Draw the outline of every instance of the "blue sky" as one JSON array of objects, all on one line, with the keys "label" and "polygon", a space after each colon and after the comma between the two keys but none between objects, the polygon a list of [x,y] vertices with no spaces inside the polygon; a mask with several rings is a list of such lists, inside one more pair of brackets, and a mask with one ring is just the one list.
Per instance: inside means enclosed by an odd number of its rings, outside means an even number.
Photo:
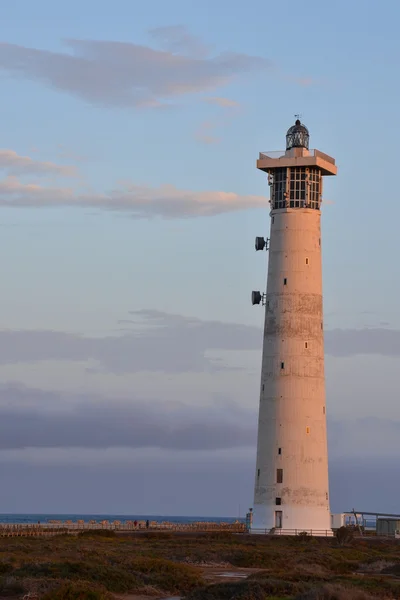
[{"label": "blue sky", "polygon": [[[285,133],[298,112],[311,132],[311,145],[335,157],[340,173],[325,183],[323,217],[323,252],[327,358],[326,363],[334,510],[346,509],[367,491],[345,492],[356,471],[373,469],[368,450],[371,434],[380,442],[378,456],[390,462],[398,456],[400,423],[397,374],[400,351],[399,280],[397,267],[399,207],[396,189],[400,43],[398,39],[399,5],[394,1],[336,2],[335,7],[310,0],[300,6],[295,0],[197,3],[157,0],[147,4],[126,0],[56,3],[43,0],[15,0],[3,9],[1,42],[0,247],[2,258],[2,309],[0,313],[0,412],[15,440],[0,444],[0,466],[16,490],[23,489],[27,468],[53,481],[55,462],[67,480],[78,464],[83,480],[96,483],[101,463],[111,469],[117,492],[128,471],[143,490],[124,503],[109,497],[102,504],[90,487],[75,510],[119,511],[145,513],[149,505],[157,512],[235,514],[237,504],[251,503],[263,312],[250,306],[250,291],[265,287],[267,261],[254,252],[253,237],[268,234],[267,182],[254,166],[259,151],[284,149]],[[191,477],[210,487],[208,464],[219,465],[229,477],[212,498],[195,493],[170,504],[154,501],[153,478],[143,478],[143,462],[156,470],[158,452],[163,455],[178,490]],[[20,511],[70,511],[71,497],[49,495],[49,490],[17,504]],[[56,443],[50,434],[68,414],[71,435]],[[372,490],[374,509],[392,510],[384,496]],[[43,435],[29,433],[29,418],[42,417]],[[12,511],[17,505],[14,496],[0,498],[0,512]],[[202,443],[192,449],[184,434],[194,426]],[[158,440],[162,430],[174,431],[180,444]],[[91,409],[108,415],[94,430]],[[120,428],[127,414],[132,425],[132,440]],[[78,423],[86,423],[87,431],[74,438]],[[202,474],[186,471],[193,460]],[[148,432],[147,442],[137,437],[143,426]],[[348,456],[359,462],[351,472]],[[98,433],[104,428],[112,430],[108,438]]]}]

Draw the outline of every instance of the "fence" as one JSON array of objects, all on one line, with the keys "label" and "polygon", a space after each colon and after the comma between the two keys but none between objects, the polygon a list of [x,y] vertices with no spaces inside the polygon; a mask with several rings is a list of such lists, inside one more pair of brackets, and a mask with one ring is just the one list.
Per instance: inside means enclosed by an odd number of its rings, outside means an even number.
[{"label": "fence", "polygon": [[268,529],[257,529],[251,528],[250,533],[253,534],[276,536],[290,536],[329,537],[333,537],[333,530],[319,530],[285,529],[278,528]]},{"label": "fence", "polygon": [[34,537],[58,535],[62,533],[78,533],[83,531],[102,530],[121,532],[150,531],[193,532],[222,532],[243,533],[246,529],[245,524],[239,522],[233,523],[200,522],[180,524],[165,522],[150,522],[147,529],[145,521],[140,521],[135,525],[133,521],[122,522],[116,521],[112,522],[104,521],[100,522],[68,521],[61,522],[55,521],[38,524],[34,523],[24,524],[18,524],[0,523],[0,537]]}]

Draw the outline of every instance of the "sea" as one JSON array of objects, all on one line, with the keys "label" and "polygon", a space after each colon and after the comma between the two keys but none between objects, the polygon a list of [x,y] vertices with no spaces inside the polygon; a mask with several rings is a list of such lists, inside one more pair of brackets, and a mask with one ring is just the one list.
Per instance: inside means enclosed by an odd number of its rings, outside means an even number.
[{"label": "sea", "polygon": [[187,524],[195,522],[216,522],[233,523],[237,521],[244,522],[244,519],[232,517],[217,517],[183,516],[139,515],[135,514],[131,515],[105,514],[0,514],[0,523],[26,524],[31,523],[46,523],[52,520],[65,521],[69,520],[74,522],[81,520],[87,522],[93,520],[98,522],[105,520],[110,522],[117,521],[123,523],[127,521],[142,520],[147,520],[160,522],[168,522],[178,524]]}]

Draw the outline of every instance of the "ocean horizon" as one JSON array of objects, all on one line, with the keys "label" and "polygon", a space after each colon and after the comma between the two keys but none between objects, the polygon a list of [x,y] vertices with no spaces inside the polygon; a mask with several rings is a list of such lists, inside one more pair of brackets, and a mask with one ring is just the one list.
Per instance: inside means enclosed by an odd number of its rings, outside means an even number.
[{"label": "ocean horizon", "polygon": [[108,522],[119,521],[124,522],[138,520],[147,520],[160,522],[167,521],[171,523],[182,524],[186,524],[196,522],[219,522],[233,523],[236,521],[244,522],[245,518],[233,517],[177,516],[159,515],[147,515],[133,514],[129,515],[111,514],[75,514],[59,513],[55,514],[47,513],[40,514],[32,513],[14,514],[9,513],[5,514],[0,514],[0,523],[11,523],[15,524],[32,523],[46,523],[52,520],[66,521],[69,520],[74,522],[81,520],[87,522],[92,520],[99,521],[107,520]]}]

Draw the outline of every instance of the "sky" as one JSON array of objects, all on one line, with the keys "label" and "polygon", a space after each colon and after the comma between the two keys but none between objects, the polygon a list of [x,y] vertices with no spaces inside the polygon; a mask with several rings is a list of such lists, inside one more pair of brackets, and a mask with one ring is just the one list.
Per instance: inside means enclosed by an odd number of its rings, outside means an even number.
[{"label": "sky", "polygon": [[269,235],[268,182],[255,166],[259,151],[283,150],[286,131],[298,113],[311,132],[311,146],[336,158],[339,176],[325,181],[322,226],[328,430],[332,511],[399,511],[400,410],[398,398],[400,357],[399,272],[398,267],[400,206],[396,184],[400,94],[398,25],[400,10],[397,0],[336,2],[281,0],[216,1],[153,0],[150,4],[133,0],[14,0],[2,7],[0,46],[0,249],[1,255],[0,370],[0,512],[242,516],[252,504],[263,318],[262,308],[250,306],[251,290],[266,289],[267,255],[254,252],[254,237]]}]

